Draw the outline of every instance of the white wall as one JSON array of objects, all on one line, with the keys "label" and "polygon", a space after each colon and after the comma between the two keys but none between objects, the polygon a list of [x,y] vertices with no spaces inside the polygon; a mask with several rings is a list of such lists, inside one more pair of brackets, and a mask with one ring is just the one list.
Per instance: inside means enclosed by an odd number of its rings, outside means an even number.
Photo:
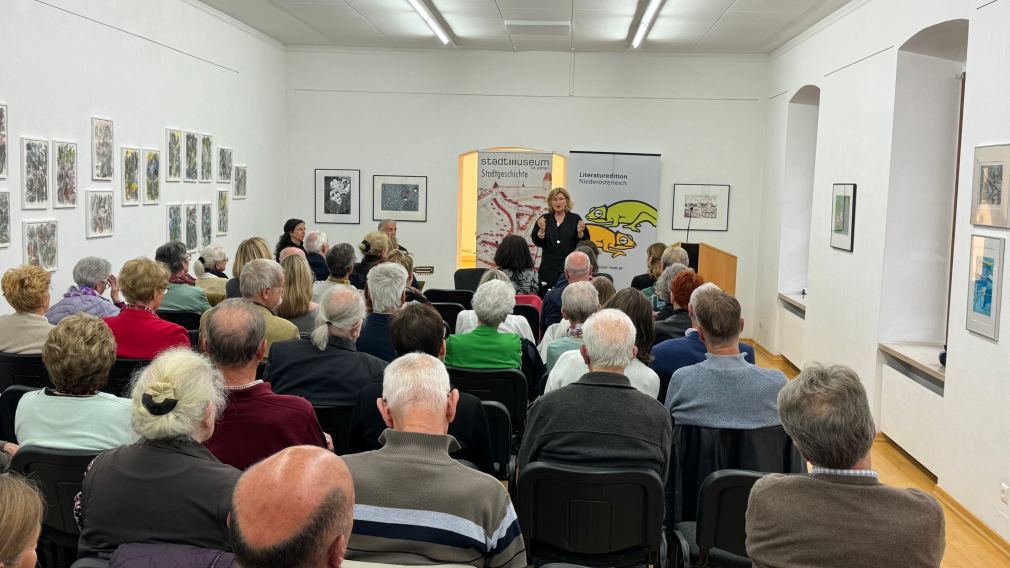
[{"label": "white wall", "polygon": [[783,224],[781,230],[779,290],[786,292],[797,292],[806,288],[807,280],[810,232],[811,205],[814,179],[819,104],[792,102],[788,106],[788,116],[783,198],[781,202]]},{"label": "white wall", "polygon": [[[166,126],[213,134],[215,144],[233,148],[235,163],[249,165],[249,200],[231,202],[230,231],[227,237],[214,237],[233,255],[239,240],[260,232],[263,219],[276,223],[265,204],[275,199],[269,193],[282,186],[285,157],[285,55],[280,45],[194,2],[179,0],[158,2],[51,0],[51,6],[30,0],[6,0],[0,4],[0,53],[4,54],[0,85],[0,102],[7,104],[10,120],[9,177],[0,181],[0,189],[10,189],[12,209],[12,241],[10,249],[0,249],[0,272],[23,262],[21,220],[51,218],[59,220],[59,268],[54,274],[54,302],[72,282],[73,263],[84,255],[108,257],[117,271],[126,259],[142,255],[153,257],[155,248],[167,240],[165,202],[214,202],[218,184],[162,183],[162,205],[121,208],[119,145],[162,149],[165,164]],[[78,173],[81,195],[76,210],[20,211],[20,135],[77,141],[79,156]],[[117,158],[114,182],[91,182],[90,116],[113,118]],[[115,237],[85,240],[83,189],[116,189]]]}]

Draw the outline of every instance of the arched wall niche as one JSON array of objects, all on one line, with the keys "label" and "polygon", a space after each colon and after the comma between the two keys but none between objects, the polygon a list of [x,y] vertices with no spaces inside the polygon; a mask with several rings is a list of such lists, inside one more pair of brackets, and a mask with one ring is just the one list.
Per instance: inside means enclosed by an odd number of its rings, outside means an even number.
[{"label": "arched wall niche", "polygon": [[782,208],[780,237],[779,292],[798,293],[806,289],[810,234],[811,207],[813,191],[820,96],[820,88],[814,85],[805,85],[797,91],[788,103],[786,142],[781,210]]}]

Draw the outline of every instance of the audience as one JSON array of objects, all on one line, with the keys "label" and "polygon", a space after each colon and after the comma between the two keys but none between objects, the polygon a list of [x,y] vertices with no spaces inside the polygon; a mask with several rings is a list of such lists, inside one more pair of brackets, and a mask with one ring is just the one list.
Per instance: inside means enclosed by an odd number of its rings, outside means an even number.
[{"label": "audience", "polygon": [[214,243],[203,248],[194,266],[194,272],[196,276],[196,285],[204,291],[210,306],[214,306],[221,302],[226,296],[227,276],[224,271],[227,265],[228,259],[224,249],[220,244]]},{"label": "audience", "polygon": [[584,245],[580,245],[574,250],[584,253],[589,258],[590,266],[590,279],[599,272],[598,261],[598,250],[597,248]]},{"label": "audience", "polygon": [[[75,285],[69,287],[58,302],[50,306],[45,315],[50,324],[56,325],[65,317],[81,312],[102,318],[118,315],[122,305],[118,281],[112,273],[111,263],[103,258],[89,256],[78,260],[73,269],[73,277]],[[111,301],[101,296],[107,288],[110,292]]]},{"label": "audience", "polygon": [[0,352],[16,354],[39,354],[53,326],[44,315],[49,307],[51,274],[36,265],[25,265],[7,270],[0,281],[4,297],[16,313],[0,316]]},{"label": "audience", "polygon": [[279,260],[276,262],[281,262],[289,256],[296,256],[301,258],[307,261],[307,256],[303,248],[292,246],[284,247],[277,256]]},{"label": "audience", "polygon": [[413,259],[409,254],[400,250],[392,250],[387,256],[387,261],[401,265],[407,272],[405,293],[405,303],[423,303],[430,304],[430,302],[417,287],[418,283],[413,273]]},{"label": "audience", "polygon": [[892,488],[881,483],[871,465],[870,450],[876,433],[866,393],[856,372],[843,365],[823,366],[812,363],[778,393],[778,409],[782,425],[804,458],[814,465],[811,475],[769,474],[757,482],[752,489],[746,515],[747,552],[755,567],[799,566],[838,567],[861,566],[891,566],[936,568],[940,566],[945,544],[944,512],[934,497],[920,490]]},{"label": "audience", "polygon": [[322,300],[317,315],[317,323],[310,340],[283,341],[274,345],[266,375],[276,393],[303,396],[315,406],[327,406],[354,403],[362,387],[371,382],[381,382],[386,362],[366,353],[356,352],[355,341],[359,336],[366,314],[364,302],[358,291],[334,287]]},{"label": "audience", "polygon": [[285,249],[291,247],[299,249],[304,254],[303,240],[305,236],[305,223],[302,219],[291,218],[286,221],[283,228],[283,233],[279,238],[274,250],[274,259],[278,262],[282,261],[281,252]]},{"label": "audience", "polygon": [[384,261],[392,248],[387,233],[379,231],[374,231],[366,234],[358,248],[363,256],[360,262],[355,264],[349,277],[350,283],[358,289],[364,289],[367,283],[367,276],[372,267]]},{"label": "audience", "polygon": [[665,251],[667,247],[664,243],[655,243],[646,248],[647,258],[647,272],[636,276],[632,280],[631,287],[640,290],[644,290],[653,286],[656,280],[662,272],[664,268],[662,264],[662,255]]},{"label": "audience", "polygon": [[561,295],[565,287],[569,284],[581,281],[590,281],[592,277],[590,259],[584,252],[576,251],[571,253],[565,258],[563,279],[545,296],[541,313],[541,329],[545,329],[562,321],[563,317],[561,313]]},{"label": "audience", "polygon": [[174,349],[161,354],[139,374],[133,387],[131,424],[140,439],[137,443],[103,452],[92,463],[84,478],[82,490],[78,497],[76,515],[81,529],[78,550],[81,557],[107,555],[124,543],[170,543],[225,550],[228,546],[227,518],[230,508],[230,496],[241,471],[218,461],[203,444],[213,434],[216,421],[226,402],[221,376],[206,358],[187,349]]},{"label": "audience", "polygon": [[409,254],[409,252],[406,248],[399,244],[397,236],[397,221],[389,219],[384,219],[378,223],[378,230],[386,234],[390,244],[389,251],[398,250]]},{"label": "audience", "polygon": [[[690,262],[688,253],[681,247],[677,245],[671,245],[664,250],[660,260],[662,268],[660,274],[668,268],[676,264],[680,264],[690,268]],[[655,284],[652,288],[647,288],[642,292],[651,300],[654,310],[658,310],[663,307],[665,300],[653,297]],[[671,281],[675,274],[669,277]]]},{"label": "audience", "polygon": [[341,243],[329,248],[325,256],[326,265],[329,275],[324,281],[317,281],[313,283],[312,301],[318,303],[326,292],[335,287],[340,287],[352,289],[357,289],[349,282],[349,276],[355,263],[355,254],[353,246],[347,243]]},{"label": "audience", "polygon": [[340,568],[351,532],[355,495],[350,473],[341,458],[321,449],[308,446],[296,446],[279,452],[252,467],[242,475],[235,487],[230,517],[231,541],[235,556],[243,568]]},{"label": "audience", "polygon": [[275,307],[276,315],[289,321],[296,326],[300,334],[309,334],[314,329],[318,304],[312,301],[312,294],[313,276],[307,261],[300,257],[292,255],[283,259],[281,265],[285,280],[284,290],[281,303]]},{"label": "audience", "polygon": [[373,355],[388,362],[397,357],[390,338],[389,328],[391,317],[402,307],[408,273],[401,265],[394,263],[382,263],[370,270],[367,275],[367,285],[365,289],[365,297],[370,303],[371,311],[368,315],[356,343],[357,351]]},{"label": "audience", "polygon": [[521,368],[522,356],[521,337],[513,332],[499,332],[499,327],[512,312],[515,304],[514,291],[510,283],[499,280],[490,280],[478,287],[473,296],[472,303],[479,325],[470,332],[453,334],[447,338],[445,363],[449,366],[467,368],[486,368],[490,369]]},{"label": "audience", "polygon": [[170,271],[170,277],[167,291],[164,295],[159,309],[167,311],[177,311],[201,313],[211,308],[204,290],[197,287],[195,278],[189,274],[191,254],[187,252],[185,244],[177,241],[172,241],[157,248],[155,255],[155,260],[165,265]]},{"label": "audience", "polygon": [[534,262],[530,251],[529,244],[523,236],[515,234],[510,234],[503,239],[496,250],[493,261],[497,269],[504,273],[514,287],[517,294],[536,294],[539,290],[538,274],[534,269]]},{"label": "audience", "polygon": [[37,564],[36,545],[40,535],[41,525],[44,517],[45,507],[41,494],[32,484],[15,474],[6,474],[0,469],[0,568],[34,568]]},{"label": "audience", "polygon": [[500,482],[492,477],[456,462],[448,453],[459,445],[447,434],[449,424],[454,419],[459,393],[451,387],[446,369],[439,360],[427,354],[413,353],[397,358],[384,372],[382,396],[376,403],[388,428],[381,436],[382,448],[371,452],[343,456],[353,478],[356,501],[353,527],[346,557],[351,560],[398,564],[417,563],[420,558],[427,564],[460,564],[478,567],[524,568],[526,564],[525,548],[514,509],[508,494]]},{"label": "audience", "polygon": [[693,291],[705,283],[705,279],[689,269],[679,272],[672,282],[670,295],[672,311],[667,318],[655,322],[655,343],[671,339],[684,337],[687,331],[692,328],[692,323],[688,308],[691,295]]},{"label": "audience", "polygon": [[330,276],[325,257],[330,247],[326,233],[319,231],[311,231],[306,234],[304,242],[304,248],[306,255],[306,259],[310,267],[314,277],[314,281],[324,281]]},{"label": "audience", "polygon": [[[515,333],[532,342],[535,340],[530,324],[525,317],[516,315],[510,313],[498,327],[498,331]],[[475,310],[462,310],[457,316],[455,328],[455,334],[464,334],[478,327],[478,320]],[[495,269],[489,269],[484,272],[479,281],[479,286],[491,280],[500,280],[512,284],[512,280],[502,271]]]},{"label": "audience", "polygon": [[666,406],[670,409],[675,423],[712,428],[754,429],[780,424],[775,402],[778,392],[787,381],[782,371],[759,368],[745,361],[737,343],[744,324],[739,303],[734,297],[722,291],[708,289],[692,299],[699,336],[707,349],[706,359],[696,364],[679,369],[671,377],[666,397]]},{"label": "audience", "polygon": [[159,352],[175,347],[190,347],[191,343],[187,331],[182,326],[160,319],[156,314],[166,293],[169,280],[169,272],[165,265],[142,256],[126,262],[121,269],[118,280],[127,303],[117,316],[108,317],[103,319],[115,337],[117,358],[153,359]]},{"label": "audience", "polygon": [[595,287],[590,282],[576,282],[565,287],[562,296],[562,316],[570,323],[565,336],[554,340],[547,344],[543,359],[546,364],[546,370],[550,372],[560,355],[567,351],[578,350],[583,343],[582,338],[582,323],[600,308],[599,295]]},{"label": "audience", "polygon": [[266,241],[258,236],[242,241],[237,249],[233,265],[233,274],[236,276],[232,278],[226,283],[226,294],[228,298],[237,298],[242,297],[239,276],[242,270],[247,263],[255,259],[271,259],[272,257]]},{"label": "audience", "polygon": [[599,298],[600,305],[606,304],[617,292],[617,291],[611,279],[606,276],[595,276],[590,282],[597,291]]},{"label": "audience", "polygon": [[673,282],[682,272],[693,271],[684,264],[676,263],[664,269],[651,290],[653,293],[650,299],[651,304],[655,312],[654,319],[661,321],[670,317],[673,313],[675,309],[672,304],[671,291]]}]

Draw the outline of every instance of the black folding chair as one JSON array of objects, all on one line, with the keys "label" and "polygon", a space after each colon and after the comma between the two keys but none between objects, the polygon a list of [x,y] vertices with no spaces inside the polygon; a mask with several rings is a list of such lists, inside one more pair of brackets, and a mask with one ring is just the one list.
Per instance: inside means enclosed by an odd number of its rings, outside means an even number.
[{"label": "black folding chair", "polygon": [[426,291],[424,294],[431,303],[454,303],[462,305],[464,309],[472,309],[472,303],[473,291],[457,289],[452,290],[442,289],[432,289]]},{"label": "black folding chair", "polygon": [[106,385],[100,390],[114,395],[128,398],[130,395],[129,388],[135,375],[148,365],[152,361],[148,359],[117,358],[110,371]]},{"label": "black folding chair", "polygon": [[174,323],[181,326],[187,330],[198,330],[202,313],[197,312],[187,311],[157,310],[156,314],[162,319]]},{"label": "black folding chair", "polygon": [[14,443],[18,443],[15,432],[15,421],[16,411],[20,401],[23,396],[28,393],[40,389],[37,387],[30,387],[22,385],[12,385],[3,390],[0,394],[0,439]]},{"label": "black folding chair", "polygon": [[687,521],[679,523],[675,526],[671,557],[675,558],[676,568],[694,566],[723,567],[751,567],[746,551],[746,513],[750,492],[754,484],[766,474],[752,471],[727,469],[714,472],[705,479],[699,491],[696,522]]},{"label": "black folding chair", "polygon": [[487,268],[464,268],[455,270],[454,277],[454,285],[457,290],[463,290],[476,291],[480,280],[483,275],[487,270]]},{"label": "black folding chair", "polygon": [[314,406],[317,418],[324,431],[332,436],[334,447],[334,452],[341,456],[349,452],[349,437],[355,404],[349,402],[348,404],[329,406]]},{"label": "black folding chair", "polygon": [[525,318],[529,324],[535,341],[539,342],[541,335],[541,331],[539,326],[540,320],[540,311],[534,306],[526,304],[516,304],[513,310],[513,314]]},{"label": "black folding chair", "polygon": [[458,315],[461,312],[465,309],[463,305],[457,303],[443,302],[432,302],[432,307],[436,309],[448,327],[449,333],[456,333],[455,327]]},{"label": "black folding chair", "polygon": [[47,370],[42,361],[40,354],[22,354],[0,353],[0,390],[15,384],[37,387],[52,386]]},{"label": "black folding chair", "polygon": [[472,369],[453,367],[447,367],[452,385],[461,391],[466,392],[479,398],[483,401],[496,401],[504,405],[511,418],[514,432],[521,432],[525,423],[527,412],[527,389],[525,376],[519,369]]},{"label": "black folding chair", "polygon": [[512,454],[511,417],[507,409],[500,401],[480,401],[487,417],[491,444],[491,453],[494,461],[496,477],[501,480],[508,480],[511,488],[513,484],[515,471],[515,458]]}]

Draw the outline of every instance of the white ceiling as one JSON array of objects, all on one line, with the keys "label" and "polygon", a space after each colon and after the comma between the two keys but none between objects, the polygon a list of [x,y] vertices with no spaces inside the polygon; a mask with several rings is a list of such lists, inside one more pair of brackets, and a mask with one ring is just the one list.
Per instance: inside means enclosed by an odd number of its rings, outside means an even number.
[{"label": "white ceiling", "polygon": [[[424,0],[433,5],[450,28],[455,49],[542,51],[628,51],[631,25],[637,23],[649,0]],[[406,0],[202,0],[203,2],[288,45],[406,48],[439,48],[443,46]],[[675,53],[767,53],[779,47],[851,0],[666,0],[639,51]]]}]

